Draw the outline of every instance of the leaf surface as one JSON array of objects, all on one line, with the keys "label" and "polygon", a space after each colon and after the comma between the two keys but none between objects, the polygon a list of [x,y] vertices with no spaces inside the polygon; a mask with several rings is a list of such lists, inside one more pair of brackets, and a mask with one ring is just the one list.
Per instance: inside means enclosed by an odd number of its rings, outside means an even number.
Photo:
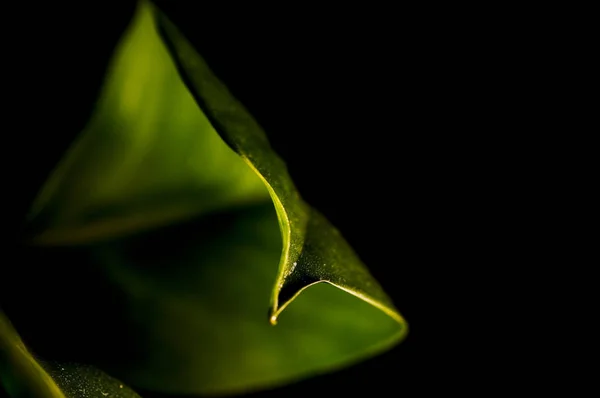
[{"label": "leaf surface", "polygon": [[128,386],[97,369],[87,365],[51,362],[42,362],[33,357],[4,313],[0,311],[0,384],[9,396],[16,398],[86,398],[91,397],[139,398],[139,395],[132,391]]}]

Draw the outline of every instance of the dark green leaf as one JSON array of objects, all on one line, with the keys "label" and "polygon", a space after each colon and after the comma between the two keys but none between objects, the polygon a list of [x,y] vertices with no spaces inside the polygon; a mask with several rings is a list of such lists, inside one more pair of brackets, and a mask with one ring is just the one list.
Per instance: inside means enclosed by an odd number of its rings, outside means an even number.
[{"label": "dark green leaf", "polygon": [[306,287],[319,282],[327,282],[376,306],[398,322],[400,330],[405,328],[404,322],[389,299],[336,229],[321,215],[305,203],[299,195],[287,171],[284,163],[271,148],[264,132],[242,104],[238,102],[212,72],[204,60],[176,27],[164,15],[159,15],[163,35],[190,90],[218,133],[256,172],[264,181],[274,202],[283,238],[283,251],[272,301],[271,322],[275,322],[278,315],[289,302]]}]

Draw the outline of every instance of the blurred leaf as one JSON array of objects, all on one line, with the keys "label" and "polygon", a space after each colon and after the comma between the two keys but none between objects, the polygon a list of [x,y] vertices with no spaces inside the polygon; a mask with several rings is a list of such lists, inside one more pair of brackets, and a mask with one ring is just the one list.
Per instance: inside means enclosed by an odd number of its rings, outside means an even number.
[{"label": "blurred leaf", "polygon": [[[10,284],[5,284],[6,312],[38,356],[63,364],[96,375],[100,369],[136,388],[167,393],[220,394],[267,388],[339,368],[379,352],[400,341],[406,332],[406,324],[381,288],[334,227],[301,199],[281,159],[273,152],[261,128],[212,73],[194,49],[170,22],[158,13],[164,36],[190,90],[186,89],[155,30],[149,5],[144,2],[117,51],[96,111],[89,124],[42,189],[29,218],[32,245],[22,252],[20,266],[10,270]],[[269,321],[274,324],[284,308],[289,308],[275,328],[264,317],[270,299]],[[72,380],[68,391],[77,391],[80,383]],[[60,373],[51,373],[60,382]],[[26,276],[36,274],[35,282]]]},{"label": "blurred leaf", "polygon": [[245,203],[262,201],[269,196],[262,183],[219,138],[182,83],[153,27],[148,6],[144,7],[124,36],[114,56],[97,108],[86,128],[69,150],[40,192],[29,215],[30,231],[38,244],[71,244],[163,225],[198,214]]}]

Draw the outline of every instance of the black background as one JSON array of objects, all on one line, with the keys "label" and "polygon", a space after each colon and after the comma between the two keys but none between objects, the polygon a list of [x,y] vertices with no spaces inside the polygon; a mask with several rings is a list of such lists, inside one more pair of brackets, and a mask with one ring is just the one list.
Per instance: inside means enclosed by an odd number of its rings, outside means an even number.
[{"label": "black background", "polygon": [[[251,396],[307,395],[320,388],[342,394],[373,389],[374,395],[420,396],[429,393],[476,393],[483,384],[487,390],[500,387],[487,381],[489,358],[496,355],[495,343],[481,338],[487,307],[478,297],[490,277],[483,267],[499,267],[504,255],[491,245],[504,218],[512,198],[501,191],[497,168],[490,162],[503,144],[499,134],[513,109],[502,102],[511,66],[489,52],[497,43],[471,23],[467,28],[448,16],[447,10],[361,6],[325,9],[299,4],[265,7],[229,5],[213,6],[171,1],[158,3],[184,30],[218,75],[257,118],[284,159],[302,196],[337,226],[390,295],[411,326],[409,338],[389,352],[342,371]],[[90,2],[84,4],[19,6],[6,13],[26,28],[5,37],[8,72],[4,73],[6,118],[3,173],[9,206],[15,210],[5,216],[6,243],[16,238],[22,215],[53,164],[84,125],[93,107],[111,51],[134,11],[135,2]]]}]

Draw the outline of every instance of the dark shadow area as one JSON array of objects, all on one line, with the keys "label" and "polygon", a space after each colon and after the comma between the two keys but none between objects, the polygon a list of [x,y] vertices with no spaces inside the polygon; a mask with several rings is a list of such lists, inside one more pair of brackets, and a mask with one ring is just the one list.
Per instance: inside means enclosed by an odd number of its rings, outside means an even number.
[{"label": "dark shadow area", "polygon": [[[0,285],[0,305],[27,346],[31,348],[36,356],[58,362],[88,363],[115,368],[127,368],[128,361],[139,361],[146,356],[138,339],[143,337],[136,334],[136,314],[131,309],[136,289],[124,289],[107,264],[114,264],[129,275],[144,275],[144,278],[131,278],[130,285],[140,286],[152,279],[162,286],[177,285],[181,294],[188,288],[187,295],[202,295],[182,282],[198,273],[198,258],[190,259],[190,251],[222,252],[241,245],[245,240],[231,231],[242,215],[251,215],[273,212],[270,203],[230,209],[154,230],[141,232],[127,237],[64,248],[58,247],[49,248],[21,247],[16,253],[18,265],[4,268]],[[275,224],[274,213],[271,221]],[[231,238],[223,241],[223,236]],[[227,278],[225,269],[222,274]]]}]

